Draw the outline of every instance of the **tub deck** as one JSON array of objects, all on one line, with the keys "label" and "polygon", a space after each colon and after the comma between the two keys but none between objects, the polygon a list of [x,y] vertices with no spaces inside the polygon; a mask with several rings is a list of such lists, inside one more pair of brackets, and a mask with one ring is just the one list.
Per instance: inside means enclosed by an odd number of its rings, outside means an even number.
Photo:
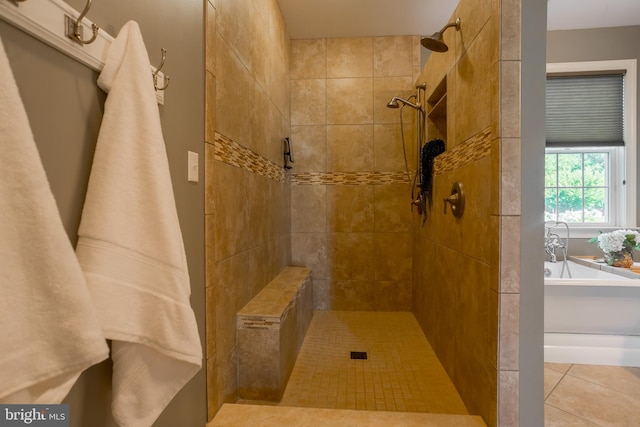
[{"label": "tub deck", "polygon": [[587,267],[596,269],[620,276],[632,279],[640,279],[640,263],[634,261],[634,265],[630,269],[625,268],[609,266],[604,261],[602,257],[588,256],[569,256],[568,259],[576,263]]}]

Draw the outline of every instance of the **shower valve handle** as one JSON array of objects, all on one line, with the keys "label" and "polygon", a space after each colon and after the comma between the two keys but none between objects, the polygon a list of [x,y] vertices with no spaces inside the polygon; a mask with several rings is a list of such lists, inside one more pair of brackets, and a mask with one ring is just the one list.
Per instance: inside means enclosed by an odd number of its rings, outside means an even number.
[{"label": "shower valve handle", "polygon": [[447,197],[443,198],[444,206],[444,214],[448,213],[447,212],[447,203],[451,204],[451,210],[454,217],[459,218],[461,217],[464,211],[465,203],[465,194],[463,188],[462,183],[458,182],[455,182],[451,190],[451,194]]},{"label": "shower valve handle", "polygon": [[421,194],[419,194],[417,198],[411,201],[412,209],[414,205],[415,206],[417,207],[417,213],[421,215],[423,211],[423,208],[424,200]]},{"label": "shower valve handle", "polygon": [[458,202],[458,194],[452,194],[451,196],[444,198],[443,197],[444,207],[444,214],[448,213],[447,212],[447,203],[449,203],[452,205],[452,209],[454,209]]}]

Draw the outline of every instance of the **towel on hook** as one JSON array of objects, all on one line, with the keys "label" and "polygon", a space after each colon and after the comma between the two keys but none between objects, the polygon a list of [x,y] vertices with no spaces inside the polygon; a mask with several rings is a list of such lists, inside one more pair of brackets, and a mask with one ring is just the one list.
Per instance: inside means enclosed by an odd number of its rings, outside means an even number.
[{"label": "towel on hook", "polygon": [[119,425],[141,427],[150,426],[174,396],[202,366],[202,350],[194,313],[190,305],[190,284],[186,258],[172,187],[169,167],[147,52],[137,22],[126,23],[110,46],[104,68],[99,76],[98,85],[108,93],[80,226],[76,252],[83,270],[106,337],[112,340],[113,377],[112,382],[112,412]]},{"label": "towel on hook", "polygon": [[45,404],[59,403],[67,394],[83,370],[107,358],[109,351],[97,317],[94,313],[84,277],[64,228],[35,143],[24,107],[3,46],[0,40],[0,291],[0,350],[0,403]]}]

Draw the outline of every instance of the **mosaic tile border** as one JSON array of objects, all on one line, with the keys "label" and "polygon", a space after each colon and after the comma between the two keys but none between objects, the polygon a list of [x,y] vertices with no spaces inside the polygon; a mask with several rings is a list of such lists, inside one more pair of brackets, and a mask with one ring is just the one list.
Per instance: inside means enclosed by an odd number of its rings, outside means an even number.
[{"label": "mosaic tile border", "polygon": [[443,173],[452,171],[465,165],[490,155],[491,153],[491,128],[489,127],[470,138],[464,142],[441,154],[435,158],[433,170],[434,175],[438,175]]},{"label": "mosaic tile border", "polygon": [[285,172],[282,166],[278,165],[247,148],[228,138],[216,132],[213,146],[215,159],[232,166],[245,169],[252,172],[280,182],[288,182],[290,179],[290,174]]},{"label": "mosaic tile border", "polygon": [[288,182],[305,185],[379,185],[403,183],[408,183],[407,173],[403,172],[316,172],[295,173],[285,172],[282,166],[278,165],[223,135],[216,132],[213,146],[215,159],[229,165],[244,169],[281,182]]},{"label": "mosaic tile border", "polygon": [[291,182],[296,184],[305,185],[376,185],[401,184],[408,184],[409,180],[405,172],[328,172],[324,173],[320,172],[306,172],[293,174]]},{"label": "mosaic tile border", "polygon": [[[242,168],[280,182],[289,182],[300,185],[374,185],[405,184],[409,182],[406,172],[311,172],[293,173],[285,172],[282,166],[278,165],[228,138],[216,132],[213,146],[215,159],[232,166]],[[439,155],[434,162],[434,175],[443,174],[490,155],[491,149],[491,129],[487,128],[466,141]]]}]

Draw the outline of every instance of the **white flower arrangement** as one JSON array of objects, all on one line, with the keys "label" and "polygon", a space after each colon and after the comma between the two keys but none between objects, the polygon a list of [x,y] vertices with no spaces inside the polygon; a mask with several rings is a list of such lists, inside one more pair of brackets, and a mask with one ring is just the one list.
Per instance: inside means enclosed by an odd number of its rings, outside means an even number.
[{"label": "white flower arrangement", "polygon": [[630,250],[635,249],[640,251],[640,233],[635,230],[620,229],[607,233],[602,233],[598,236],[593,238],[588,242],[593,243],[597,243],[598,247],[606,253],[612,253],[619,252],[625,249]]}]

